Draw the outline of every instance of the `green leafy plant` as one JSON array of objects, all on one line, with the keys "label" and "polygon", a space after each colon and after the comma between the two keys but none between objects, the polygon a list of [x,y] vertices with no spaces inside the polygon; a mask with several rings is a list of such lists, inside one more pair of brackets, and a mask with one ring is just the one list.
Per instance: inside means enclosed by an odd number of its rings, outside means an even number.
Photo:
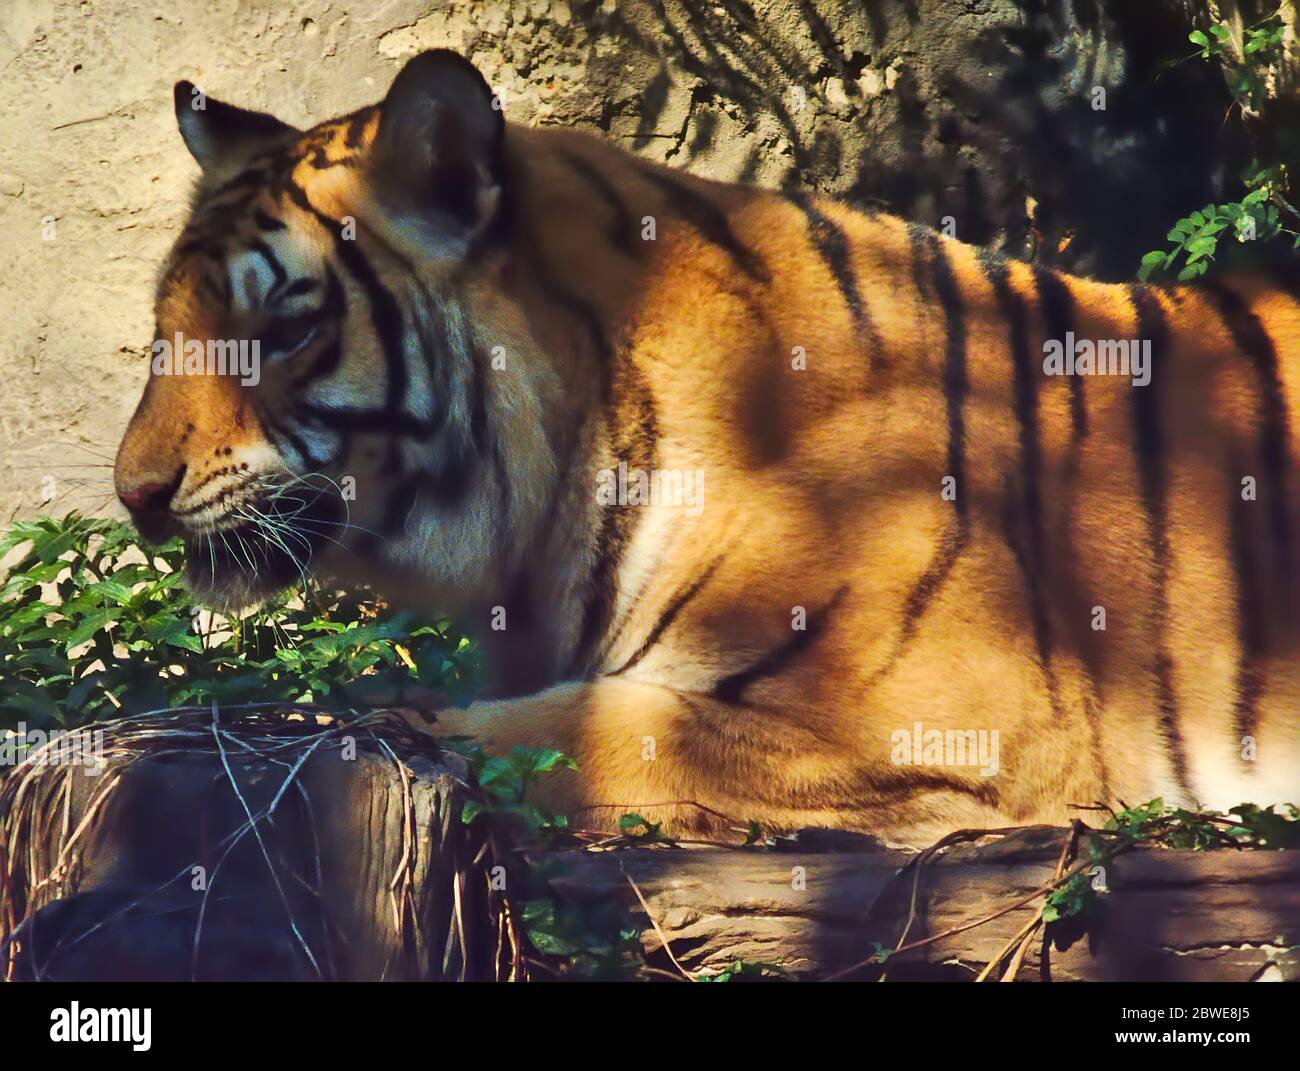
[{"label": "green leafy plant", "polygon": [[1237,103],[1248,113],[1258,114],[1267,103],[1267,74],[1270,67],[1282,58],[1285,28],[1280,12],[1274,13],[1243,31],[1241,57],[1237,60],[1233,54],[1231,28],[1225,23],[1212,23],[1207,32],[1196,28],[1187,37],[1198,48],[1192,55],[1204,60],[1217,59],[1224,64],[1227,85]]},{"label": "green leafy plant", "polygon": [[[1226,812],[1166,807],[1160,798],[1112,813],[1102,829],[1091,832],[1087,843],[1091,866],[1108,866],[1116,857],[1141,846],[1202,851],[1224,849],[1274,850],[1300,847],[1300,810],[1293,805],[1265,808],[1252,804],[1241,804]],[[1101,903],[1088,869],[1071,874],[1047,896],[1042,916],[1046,923],[1099,911]]]},{"label": "green leafy plant", "polygon": [[[640,942],[640,928],[632,924],[626,912],[614,902],[575,905],[553,895],[548,882],[556,874],[557,860],[543,856],[511,872],[521,927],[531,947],[542,959],[531,962],[556,976],[596,980],[631,980],[644,977],[647,970]],[[553,748],[514,747],[507,755],[488,757],[476,740],[450,736],[441,742],[469,759],[481,797],[464,803],[461,816],[463,823],[488,822],[493,833],[502,829],[512,847],[574,847],[578,840],[571,834],[568,818],[539,805],[530,795],[540,780],[562,770],[577,770],[573,759]]]},{"label": "green leafy plant", "polygon": [[486,757],[476,742],[458,738],[445,741],[469,758],[484,799],[467,801],[462,810],[462,821],[468,824],[485,814],[508,818],[515,835],[531,840],[552,841],[569,830],[566,816],[553,813],[528,798],[528,791],[540,777],[564,768],[576,770],[578,766],[572,759],[555,749],[516,747],[506,756]]},{"label": "green leafy plant", "polygon": [[624,840],[631,844],[641,845],[646,844],[661,844],[676,847],[676,842],[662,833],[662,823],[654,823],[637,813],[624,813],[618,820],[618,829]]},{"label": "green leafy plant", "polygon": [[1251,804],[1241,804],[1227,812],[1166,808],[1162,800],[1157,798],[1146,804],[1114,812],[1100,832],[1096,851],[1105,851],[1112,857],[1118,851],[1144,844],[1201,851],[1219,848],[1254,849],[1277,849],[1300,846],[1300,813],[1294,805],[1284,805],[1280,811]]},{"label": "green leafy plant", "polygon": [[1081,871],[1073,874],[1061,885],[1048,895],[1041,912],[1042,922],[1051,923],[1069,917],[1094,914],[1100,909],[1100,901],[1092,883],[1093,879],[1087,872]]},{"label": "green leafy plant", "polygon": [[1190,41],[1198,46],[1200,58],[1207,59],[1222,54],[1230,39],[1230,30],[1225,24],[1211,24],[1208,36],[1206,31],[1198,29],[1192,31],[1188,36]]},{"label": "green leafy plant", "polygon": [[1216,205],[1212,203],[1177,221],[1165,237],[1172,245],[1164,250],[1152,250],[1143,256],[1138,275],[1145,282],[1153,273],[1172,270],[1181,258],[1183,262],[1177,276],[1178,281],[1188,281],[1205,274],[1215,257],[1221,239],[1231,237],[1240,242],[1257,240],[1268,241],[1285,233],[1293,239],[1293,248],[1300,248],[1300,231],[1284,226],[1280,203],[1294,214],[1284,196],[1285,170],[1281,165],[1265,168],[1255,163],[1243,181],[1249,192],[1238,201]]},{"label": "green leafy plant", "polygon": [[573,905],[549,896],[525,901],[521,911],[523,929],[533,947],[540,953],[558,962],[554,969],[563,976],[588,980],[632,980],[643,976],[644,956],[640,941],[640,928],[629,924],[627,914],[615,905]]},{"label": "green leafy plant", "polygon": [[[1212,203],[1178,220],[1166,234],[1167,247],[1149,251],[1142,257],[1137,276],[1144,282],[1154,275],[1176,271],[1178,281],[1189,281],[1206,274],[1222,250],[1220,242],[1229,237],[1239,243],[1266,243],[1286,235],[1292,240],[1292,249],[1300,248],[1300,214],[1289,201],[1289,171],[1284,160],[1271,158],[1266,163],[1254,159],[1242,174],[1243,194],[1238,199],[1219,204]],[[1268,105],[1268,79],[1273,66],[1283,59],[1284,23],[1277,12],[1243,31],[1239,59],[1233,48],[1231,28],[1225,23],[1212,23],[1208,30],[1194,29],[1188,38],[1197,47],[1190,57],[1222,63],[1226,84],[1242,117],[1259,118]]]},{"label": "green leafy plant", "polygon": [[712,983],[785,981],[793,979],[793,975],[780,965],[759,961],[747,961],[737,960],[713,974],[699,974],[695,980]]},{"label": "green leafy plant", "polygon": [[157,547],[142,547],[130,526],[71,514],[64,518],[19,522],[0,538],[0,558],[16,554],[0,585],[0,728],[70,726],[113,715],[211,702],[309,702],[333,709],[416,700],[436,688],[455,695],[472,690],[480,672],[476,648],[447,622],[423,623],[370,597],[325,591],[314,584],[276,599],[255,613],[229,619],[207,614],[191,600],[181,581],[182,544],[175,540]]}]

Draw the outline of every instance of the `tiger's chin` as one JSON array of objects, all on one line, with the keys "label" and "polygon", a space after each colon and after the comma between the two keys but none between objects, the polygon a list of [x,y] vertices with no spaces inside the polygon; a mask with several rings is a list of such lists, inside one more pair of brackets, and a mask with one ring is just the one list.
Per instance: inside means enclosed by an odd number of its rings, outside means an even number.
[{"label": "tiger's chin", "polygon": [[291,520],[260,514],[263,519],[218,527],[186,537],[184,580],[197,602],[217,612],[229,614],[257,609],[282,590],[303,583],[308,575],[316,571],[330,548],[340,544],[346,526],[341,520],[342,510],[326,500],[315,503],[308,517],[300,513]]},{"label": "tiger's chin", "polygon": [[[210,537],[201,536],[187,541],[184,574],[186,584],[197,602],[220,613],[229,614],[257,609],[278,592],[300,580],[300,573],[288,554],[250,530],[227,529]],[[236,532],[243,539],[239,553],[220,540],[223,533],[229,541]]]}]

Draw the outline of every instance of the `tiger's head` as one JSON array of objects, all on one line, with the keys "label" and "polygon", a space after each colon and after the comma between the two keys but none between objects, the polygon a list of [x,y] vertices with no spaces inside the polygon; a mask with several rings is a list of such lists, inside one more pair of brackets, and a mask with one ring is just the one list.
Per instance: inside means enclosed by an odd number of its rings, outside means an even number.
[{"label": "tiger's head", "polygon": [[[500,285],[510,220],[504,182],[503,117],[486,82],[469,62],[450,51],[419,54],[402,69],[383,102],[302,132],[274,118],[215,101],[186,81],[175,86],[175,109],[182,137],[202,171],[187,224],[163,266],[157,288],[149,380],[119,448],[115,468],[116,492],[145,538],[185,537],[189,583],[204,601],[224,610],[253,605],[309,568],[372,552],[398,568],[437,561],[444,582],[464,584],[485,567],[483,547],[500,536],[504,476],[491,441],[494,414],[485,384],[490,346],[471,307],[474,294],[503,305],[493,322],[510,324],[512,312]],[[527,415],[528,397],[511,403]]]}]

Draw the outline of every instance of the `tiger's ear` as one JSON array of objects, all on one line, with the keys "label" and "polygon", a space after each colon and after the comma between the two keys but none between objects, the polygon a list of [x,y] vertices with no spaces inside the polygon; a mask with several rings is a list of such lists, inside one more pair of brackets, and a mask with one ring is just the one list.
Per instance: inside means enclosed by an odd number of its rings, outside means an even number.
[{"label": "tiger's ear", "polygon": [[181,135],[187,147],[204,172],[230,169],[244,163],[257,152],[299,131],[268,114],[242,109],[205,96],[199,88],[187,81],[179,81],[174,88],[174,108]]},{"label": "tiger's ear", "polygon": [[400,211],[412,212],[451,237],[470,237],[493,216],[501,191],[504,118],[485,79],[470,62],[451,50],[432,50],[414,56],[398,74],[381,106],[381,117],[370,155],[371,182],[384,201]]}]

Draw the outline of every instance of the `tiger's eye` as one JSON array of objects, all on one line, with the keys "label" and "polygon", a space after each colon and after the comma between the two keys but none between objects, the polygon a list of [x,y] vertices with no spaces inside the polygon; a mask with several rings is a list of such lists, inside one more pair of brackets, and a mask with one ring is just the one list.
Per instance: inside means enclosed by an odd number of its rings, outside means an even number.
[{"label": "tiger's eye", "polygon": [[316,321],[310,318],[296,317],[275,321],[263,335],[262,342],[270,355],[282,357],[291,355],[303,349],[315,335],[317,327]]}]

